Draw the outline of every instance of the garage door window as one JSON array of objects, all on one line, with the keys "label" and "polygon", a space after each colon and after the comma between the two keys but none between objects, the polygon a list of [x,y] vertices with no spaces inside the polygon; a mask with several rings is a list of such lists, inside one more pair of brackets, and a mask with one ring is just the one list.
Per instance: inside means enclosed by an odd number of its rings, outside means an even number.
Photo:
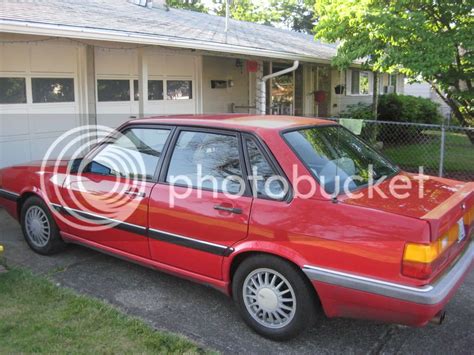
[{"label": "garage door window", "polygon": [[188,80],[167,80],[167,100],[173,100],[192,99],[192,81]]},{"label": "garage door window", "polygon": [[[148,100],[151,101],[164,100],[163,80],[149,80],[148,83]],[[138,80],[134,80],[134,100],[137,101],[139,100],[139,93]]]},{"label": "garage door window", "polygon": [[70,78],[32,78],[32,89],[33,103],[45,103],[68,102],[74,102],[74,79]]},{"label": "garage door window", "polygon": [[19,104],[26,103],[26,85],[25,78],[0,78],[0,104]]},{"label": "garage door window", "polygon": [[130,101],[130,80],[97,80],[98,100],[100,102],[123,101]]}]

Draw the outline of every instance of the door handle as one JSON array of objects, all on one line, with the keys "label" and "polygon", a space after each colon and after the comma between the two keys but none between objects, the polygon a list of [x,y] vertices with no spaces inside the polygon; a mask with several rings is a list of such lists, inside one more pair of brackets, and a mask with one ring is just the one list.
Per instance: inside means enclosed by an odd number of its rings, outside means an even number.
[{"label": "door handle", "polygon": [[218,205],[214,206],[214,210],[225,211],[236,214],[242,214],[242,209],[238,208],[228,207],[220,205]]},{"label": "door handle", "polygon": [[143,198],[145,197],[145,193],[143,192],[134,191],[128,190],[129,191],[125,191],[124,194],[127,195],[135,197],[139,197]]}]

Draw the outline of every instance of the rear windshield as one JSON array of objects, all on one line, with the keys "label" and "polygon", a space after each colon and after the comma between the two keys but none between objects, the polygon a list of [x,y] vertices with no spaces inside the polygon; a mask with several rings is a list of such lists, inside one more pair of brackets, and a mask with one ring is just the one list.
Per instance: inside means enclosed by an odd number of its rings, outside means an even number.
[{"label": "rear windshield", "polygon": [[374,180],[386,176],[390,176],[398,172],[398,168],[371,148],[359,138],[341,126],[333,125],[329,126],[318,126],[284,133],[284,138],[290,146],[297,154],[301,160],[319,182],[328,194],[341,194],[345,189],[350,192],[369,183],[370,174]]}]

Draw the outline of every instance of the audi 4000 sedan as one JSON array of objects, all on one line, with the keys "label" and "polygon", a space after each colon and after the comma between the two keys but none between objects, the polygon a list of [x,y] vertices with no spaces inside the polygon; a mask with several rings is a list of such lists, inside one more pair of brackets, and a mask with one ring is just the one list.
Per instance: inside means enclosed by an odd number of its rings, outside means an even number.
[{"label": "audi 4000 sedan", "polygon": [[403,172],[346,129],[330,121],[280,116],[231,116],[161,117],[136,120],[124,125],[81,158],[43,161],[0,170],[0,202],[11,215],[20,221],[26,241],[33,250],[41,254],[53,254],[69,243],[78,243],[153,268],[211,285],[233,298],[245,322],[258,333],[276,340],[290,339],[323,317],[353,317],[418,326],[444,317],[444,308],[471,269],[473,260],[474,202],[473,184]]}]

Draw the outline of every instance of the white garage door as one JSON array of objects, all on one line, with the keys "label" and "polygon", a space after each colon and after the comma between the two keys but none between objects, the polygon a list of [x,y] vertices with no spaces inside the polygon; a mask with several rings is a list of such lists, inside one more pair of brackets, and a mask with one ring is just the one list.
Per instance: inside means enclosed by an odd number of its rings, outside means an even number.
[{"label": "white garage door", "polygon": [[[126,50],[96,49],[96,64],[98,124],[112,127],[116,127],[130,119],[138,116],[138,56],[136,50]],[[147,54],[148,72],[148,96],[145,101],[145,115],[180,114],[192,114],[196,113],[195,72],[195,55],[166,54],[151,51]]]},{"label": "white garage door", "polygon": [[79,125],[79,114],[77,92],[77,47],[66,45],[41,44],[36,45],[26,44],[11,44],[0,47],[0,167],[8,166],[42,158],[52,142],[64,132]]}]

